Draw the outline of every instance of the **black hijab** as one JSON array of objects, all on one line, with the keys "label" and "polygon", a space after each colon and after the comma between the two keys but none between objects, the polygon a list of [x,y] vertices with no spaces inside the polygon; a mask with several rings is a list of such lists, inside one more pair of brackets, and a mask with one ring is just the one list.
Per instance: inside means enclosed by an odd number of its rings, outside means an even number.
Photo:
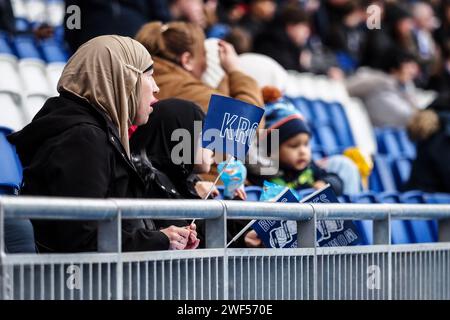
[{"label": "black hijab", "polygon": [[[199,132],[195,132],[194,121],[203,121],[205,116],[202,110],[194,103],[186,100],[178,99],[166,99],[160,101],[153,105],[154,109],[145,125],[139,127],[136,132],[132,135],[130,142],[131,153],[140,154],[141,150],[145,149],[148,158],[156,168],[163,172],[174,182],[184,180],[192,173],[195,153],[195,144],[194,137],[199,137]],[[171,158],[171,154],[174,147],[179,144],[182,138],[178,141],[171,141],[172,134],[175,129],[184,129],[188,131],[190,135],[190,149],[191,154],[189,163],[174,164]],[[184,156],[181,152],[180,156]],[[199,126],[200,131],[202,126]]]}]

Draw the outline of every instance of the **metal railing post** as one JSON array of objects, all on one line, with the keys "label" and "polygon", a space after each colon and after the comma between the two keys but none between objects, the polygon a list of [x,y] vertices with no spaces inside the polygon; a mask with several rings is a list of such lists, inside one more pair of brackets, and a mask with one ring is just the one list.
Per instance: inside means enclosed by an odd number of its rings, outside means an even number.
[{"label": "metal railing post", "polygon": [[316,244],[316,238],[317,234],[316,227],[317,223],[316,219],[316,215],[314,206],[310,204],[312,208],[313,212],[313,217],[308,220],[297,220],[297,247],[308,248],[315,248]]},{"label": "metal railing post", "polygon": [[116,266],[115,278],[116,280],[116,300],[123,300],[123,269],[121,253],[122,253],[122,237],[121,216],[122,218],[121,210],[114,200],[110,200],[115,204],[117,208],[117,215],[112,219],[98,222],[97,241],[97,251],[102,252],[117,253]]},{"label": "metal railing post", "polygon": [[391,245],[392,241],[391,232],[391,210],[389,207],[387,217],[384,219],[373,220],[373,245],[388,245],[387,262],[388,260],[387,272],[388,300],[392,300],[392,262]]},{"label": "metal railing post", "polygon": [[312,273],[313,277],[313,300],[318,300],[318,277],[317,270],[318,272],[317,263],[318,260],[317,255],[317,217],[315,208],[313,204],[308,204],[312,207],[313,214],[312,218],[308,220],[297,220],[297,246],[304,248],[314,248],[313,259]]},{"label": "metal railing post", "polygon": [[373,220],[373,241],[374,245],[390,245],[391,243],[391,213],[389,208],[387,217],[384,219]]},{"label": "metal railing post", "polygon": [[220,216],[214,219],[205,219],[205,244],[206,248],[226,248],[226,221],[227,217],[226,216],[226,212],[227,212],[225,203],[219,200],[223,207],[223,215]]},{"label": "metal railing post", "polygon": [[220,201],[220,202],[223,208],[222,220],[224,233],[223,234],[223,288],[223,299],[228,301],[229,297],[229,276],[228,272],[229,268],[228,266],[227,243],[227,206],[225,202],[221,200]]},{"label": "metal railing post", "polygon": [[98,221],[97,245],[97,252],[117,253],[121,253],[121,213],[118,207],[118,212],[116,217],[110,220]]}]

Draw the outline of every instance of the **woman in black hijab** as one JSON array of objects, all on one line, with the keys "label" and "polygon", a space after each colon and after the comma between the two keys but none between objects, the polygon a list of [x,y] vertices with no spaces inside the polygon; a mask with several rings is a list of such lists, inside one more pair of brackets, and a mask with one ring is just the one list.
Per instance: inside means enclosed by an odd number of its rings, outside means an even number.
[{"label": "woman in black hijab", "polygon": [[160,101],[154,105],[154,110],[146,124],[138,128],[130,140],[130,147],[134,163],[144,179],[147,187],[146,196],[152,198],[195,199],[201,199],[195,189],[195,185],[200,179],[193,174],[208,173],[213,160],[213,152],[207,149],[197,148],[198,138],[201,132],[203,120],[205,116],[202,110],[194,102],[178,99],[168,99]]},{"label": "woman in black hijab", "polygon": [[[165,99],[153,105],[154,110],[150,116],[147,124],[139,127],[130,139],[130,148],[133,161],[138,171],[145,182],[145,197],[150,198],[175,199],[201,199],[194,186],[201,180],[194,173],[205,173],[209,172],[213,159],[213,152],[207,149],[197,148],[198,137],[200,137],[204,115],[203,111],[195,104],[189,101],[178,99]],[[186,226],[189,222],[181,220],[160,220],[155,221],[156,227],[161,229],[173,225],[180,227]],[[201,221],[198,225],[198,233],[203,234]],[[205,242],[201,241],[199,246],[203,247]],[[195,228],[195,224],[185,228]],[[171,138],[175,131],[174,139]],[[203,239],[200,235],[198,240]]]}]

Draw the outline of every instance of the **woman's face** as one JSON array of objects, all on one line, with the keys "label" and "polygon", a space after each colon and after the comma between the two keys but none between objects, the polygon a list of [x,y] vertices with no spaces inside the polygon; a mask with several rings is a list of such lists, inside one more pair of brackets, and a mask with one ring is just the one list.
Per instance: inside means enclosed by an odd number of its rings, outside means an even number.
[{"label": "woman's face", "polygon": [[150,114],[153,110],[152,105],[158,101],[154,95],[160,91],[153,77],[153,69],[146,72],[141,75],[141,85],[140,100],[136,114],[136,116],[133,124],[138,126],[143,125],[147,122]]}]

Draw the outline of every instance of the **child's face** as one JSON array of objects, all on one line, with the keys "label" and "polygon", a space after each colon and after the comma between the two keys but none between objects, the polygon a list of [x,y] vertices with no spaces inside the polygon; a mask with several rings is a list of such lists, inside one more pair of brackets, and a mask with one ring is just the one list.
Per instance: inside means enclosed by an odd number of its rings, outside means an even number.
[{"label": "child's face", "polygon": [[279,160],[282,165],[288,169],[301,170],[305,169],[309,164],[311,160],[311,150],[309,142],[310,139],[308,134],[304,133],[300,133],[281,144],[279,154]]}]

